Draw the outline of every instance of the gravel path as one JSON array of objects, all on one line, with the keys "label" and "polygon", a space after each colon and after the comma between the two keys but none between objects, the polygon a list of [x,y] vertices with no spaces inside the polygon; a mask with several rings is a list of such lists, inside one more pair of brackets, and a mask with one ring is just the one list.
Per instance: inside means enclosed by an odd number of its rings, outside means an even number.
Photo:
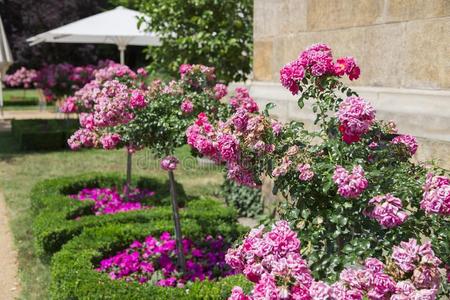
[{"label": "gravel path", "polygon": [[8,300],[17,298],[19,294],[18,266],[17,261],[17,253],[14,246],[12,233],[11,233],[8,221],[8,212],[3,195],[0,190],[0,264],[1,268],[0,275],[0,294],[2,300]]}]

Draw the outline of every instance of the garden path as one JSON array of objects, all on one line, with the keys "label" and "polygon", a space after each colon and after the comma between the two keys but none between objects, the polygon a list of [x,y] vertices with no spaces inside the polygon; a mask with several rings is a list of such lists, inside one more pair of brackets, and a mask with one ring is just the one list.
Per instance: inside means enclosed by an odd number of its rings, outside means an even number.
[{"label": "garden path", "polygon": [[8,120],[15,119],[62,119],[66,116],[65,115],[61,113],[57,113],[50,111],[27,110],[26,110],[5,110],[3,115],[0,119]]},{"label": "garden path", "polygon": [[0,190],[0,264],[1,268],[0,275],[0,294],[2,300],[8,300],[17,298],[19,295],[19,288],[20,290],[18,275],[17,253],[13,241],[13,237],[9,225],[8,211],[3,194]]}]

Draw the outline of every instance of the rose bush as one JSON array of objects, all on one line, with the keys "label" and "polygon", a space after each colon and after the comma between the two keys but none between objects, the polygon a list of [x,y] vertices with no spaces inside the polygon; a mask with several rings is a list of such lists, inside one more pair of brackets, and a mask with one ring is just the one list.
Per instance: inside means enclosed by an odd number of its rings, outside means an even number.
[{"label": "rose bush", "polygon": [[294,231],[290,229],[287,221],[278,221],[270,231],[265,232],[263,226],[252,230],[240,245],[234,249],[229,249],[225,259],[228,264],[237,271],[244,274],[249,280],[255,283],[253,290],[248,297],[239,286],[233,288],[230,300],[267,300],[290,299],[320,300],[367,299],[376,300],[383,299],[400,300],[413,299],[418,300],[435,299],[440,291],[443,296],[447,292],[446,282],[438,268],[442,261],[435,254],[429,241],[420,245],[414,238],[393,247],[391,256],[386,257],[386,263],[371,257],[361,261],[359,265],[348,266],[341,272],[337,281],[331,284],[314,278],[306,260],[302,259],[300,241]]},{"label": "rose bush", "polygon": [[332,280],[336,279],[345,266],[361,258],[379,257],[392,250],[393,245],[411,238],[419,240],[424,237],[429,238],[440,258],[447,264],[450,260],[449,208],[450,203],[449,180],[445,175],[446,170],[414,163],[410,159],[417,149],[417,141],[413,136],[398,135],[394,123],[377,120],[375,110],[367,101],[341,82],[340,78],[345,75],[355,81],[361,73],[355,59],[348,57],[334,60],[331,50],[327,45],[317,44],[303,51],[296,60],[283,67],[280,72],[281,83],[295,95],[299,95],[298,105],[300,109],[310,100],[317,130],[313,131],[305,129],[303,123],[294,121],[283,124],[269,117],[269,109],[274,106],[269,104],[262,113],[248,109],[237,110],[226,122],[216,122],[201,115],[187,131],[188,142],[194,149],[216,161],[226,163],[229,178],[249,186],[260,186],[262,176],[273,178],[274,184],[274,194],[280,192],[286,199],[278,209],[279,214],[301,233],[302,253],[308,260],[311,271],[318,278]]},{"label": "rose bush", "polygon": [[147,72],[143,69],[139,69],[135,72],[125,65],[108,62],[106,66],[93,72],[93,79],[76,92],[65,100],[60,109],[63,113],[80,113],[79,117],[81,128],[74,133],[67,142],[72,150],[77,150],[82,147],[101,147],[108,150],[126,147],[127,151],[127,171],[126,198],[130,188],[132,168],[132,154],[140,148],[127,138],[126,133],[133,129],[128,125],[135,116],[135,111],[143,108],[147,105],[145,94],[148,90],[144,82]]},{"label": "rose bush", "polygon": [[35,84],[36,79],[38,75],[37,71],[33,69],[26,69],[25,67],[21,67],[21,68],[15,71],[14,73],[5,75],[4,80],[3,80],[7,87],[18,88],[23,87],[21,88],[27,89],[33,87]]},{"label": "rose bush", "polygon": [[94,79],[94,73],[98,70],[114,63],[113,61],[105,60],[106,61],[101,61],[96,65],[75,66],[67,63],[55,64],[46,65],[39,69],[34,79],[34,85],[38,88],[42,89],[47,101],[50,102],[66,97],[72,94]]}]

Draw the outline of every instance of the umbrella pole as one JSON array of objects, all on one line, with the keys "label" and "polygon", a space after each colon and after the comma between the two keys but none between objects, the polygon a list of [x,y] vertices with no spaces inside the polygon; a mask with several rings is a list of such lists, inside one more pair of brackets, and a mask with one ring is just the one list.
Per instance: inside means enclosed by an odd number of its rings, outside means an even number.
[{"label": "umbrella pole", "polygon": [[125,55],[126,45],[118,45],[118,47],[120,54],[120,64],[124,65],[125,63]]}]

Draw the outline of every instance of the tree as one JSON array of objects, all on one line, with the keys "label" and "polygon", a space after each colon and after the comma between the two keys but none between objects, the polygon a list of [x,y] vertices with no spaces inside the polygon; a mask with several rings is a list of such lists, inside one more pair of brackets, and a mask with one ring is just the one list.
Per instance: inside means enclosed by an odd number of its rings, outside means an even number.
[{"label": "tree", "polygon": [[[174,76],[178,70],[178,66],[184,63],[211,65],[215,66],[218,79],[225,82],[245,80],[251,71],[252,43],[253,33],[252,28],[253,0],[150,0],[148,1],[140,1],[140,10],[148,15],[150,19],[141,19],[141,28],[157,33],[161,36],[162,45],[158,47],[153,47],[146,52],[153,60],[151,66],[157,70],[168,71]],[[136,1],[132,1],[131,5],[136,5]]]}]

